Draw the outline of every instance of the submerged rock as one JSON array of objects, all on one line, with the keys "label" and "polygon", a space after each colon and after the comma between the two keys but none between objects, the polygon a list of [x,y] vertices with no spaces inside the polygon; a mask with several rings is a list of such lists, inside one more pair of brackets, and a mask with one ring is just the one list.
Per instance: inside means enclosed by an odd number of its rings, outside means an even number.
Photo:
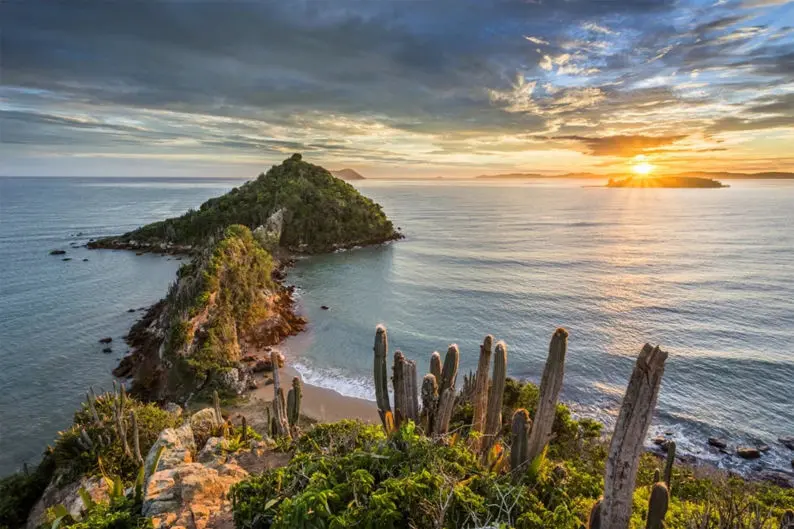
[{"label": "submerged rock", "polygon": [[721,438],[713,437],[709,437],[708,440],[708,444],[719,449],[723,449],[727,448],[728,443],[725,439]]},{"label": "submerged rock", "polygon": [[779,442],[783,444],[786,447],[792,450],[794,450],[794,436],[784,436],[778,438]]},{"label": "submerged rock", "polygon": [[736,450],[736,454],[740,457],[747,459],[756,459],[761,457],[761,452],[758,448],[752,447],[738,447]]},{"label": "submerged rock", "polygon": [[105,344],[110,343],[113,341],[112,337],[104,337],[99,340],[99,343],[101,343]]},{"label": "submerged rock", "polygon": [[50,255],[62,255],[66,254],[66,251],[64,250],[58,249],[54,249],[49,252]]}]

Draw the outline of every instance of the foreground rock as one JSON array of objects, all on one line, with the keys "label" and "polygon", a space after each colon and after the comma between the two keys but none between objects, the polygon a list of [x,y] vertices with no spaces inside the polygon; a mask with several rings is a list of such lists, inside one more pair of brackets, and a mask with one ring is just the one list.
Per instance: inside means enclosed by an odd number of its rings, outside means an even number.
[{"label": "foreground rock", "polygon": [[147,456],[147,469],[153,463],[158,450],[163,447],[161,458],[154,472],[146,474],[142,514],[151,517],[155,529],[168,528],[201,529],[215,526],[214,521],[220,518],[231,519],[231,504],[228,496],[230,487],[249,476],[251,472],[285,464],[287,455],[272,453],[273,441],[252,441],[248,448],[232,453],[226,451],[227,441],[220,437],[208,437],[199,451],[197,447],[193,426],[204,432],[216,425],[214,410],[208,408],[195,413],[186,424],[179,428],[164,430]]},{"label": "foreground rock", "polygon": [[81,488],[85,490],[95,502],[104,502],[109,500],[107,483],[100,477],[84,477],[79,480],[65,485],[59,484],[54,481],[46,488],[43,494],[29,514],[26,529],[38,529],[45,520],[46,511],[51,506],[60,504],[64,505],[71,515],[75,517],[80,515],[85,506],[79,492]]}]

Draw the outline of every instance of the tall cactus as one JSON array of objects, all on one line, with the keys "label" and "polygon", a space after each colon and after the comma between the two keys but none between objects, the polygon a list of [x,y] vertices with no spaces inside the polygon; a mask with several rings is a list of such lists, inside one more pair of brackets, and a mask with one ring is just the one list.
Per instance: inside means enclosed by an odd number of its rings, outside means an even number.
[{"label": "tall cactus", "polygon": [[514,475],[514,479],[518,479],[520,473],[527,461],[529,436],[532,422],[526,409],[520,408],[514,412],[512,419],[511,436],[511,468]]},{"label": "tall cactus", "polygon": [[416,362],[406,359],[402,352],[396,351],[394,356],[393,373],[392,379],[394,391],[394,404],[396,420],[398,425],[405,421],[410,420],[417,422],[419,409],[418,400],[418,395],[416,381]]},{"label": "tall cactus", "polygon": [[436,414],[438,402],[438,386],[436,378],[433,374],[429,373],[424,376],[421,390],[422,402],[422,415],[421,419],[422,427],[426,435],[432,435]]},{"label": "tall cactus", "polygon": [[113,407],[113,414],[118,437],[124,453],[127,457],[132,457],[132,455],[127,439],[126,427],[124,421],[124,412],[125,396],[124,387],[122,383],[119,394],[114,398]]},{"label": "tall cactus", "polygon": [[431,354],[430,367],[430,373],[433,374],[436,379],[437,383],[441,382],[442,371],[440,354],[436,350]]},{"label": "tall cactus", "polygon": [[275,424],[275,432],[277,436],[285,436],[290,435],[289,421],[288,421],[286,400],[283,388],[279,387],[275,392],[273,403],[273,416]]},{"label": "tall cactus", "polygon": [[376,333],[374,345],[374,378],[376,394],[376,401],[379,413],[385,429],[386,428],[385,417],[385,413],[391,410],[388,391],[388,384],[387,361],[388,347],[387,332],[385,326],[379,324],[376,328]]},{"label": "tall cactus", "polygon": [[443,435],[449,432],[449,425],[453,410],[455,398],[455,392],[454,388],[448,387],[441,394],[439,398],[436,412],[435,423],[433,429],[433,435]]},{"label": "tall cactus", "polygon": [[287,417],[289,426],[294,428],[297,424],[300,417],[300,413],[302,397],[302,385],[299,377],[295,376],[292,381],[292,388],[289,390],[287,398]]},{"label": "tall cactus", "polygon": [[224,423],[220,404],[220,400],[219,395],[217,390],[213,390],[213,404],[215,416],[216,421],[219,425]]},{"label": "tall cactus", "polygon": [[603,498],[599,498],[593,506],[592,506],[588,522],[588,529],[601,529],[601,517]]},{"label": "tall cactus", "polygon": [[87,403],[89,410],[96,425],[101,425],[101,421],[98,414],[95,404],[96,402],[96,396],[94,392],[92,387],[89,387],[89,391],[86,393]]},{"label": "tall cactus", "polygon": [[628,529],[631,514],[632,499],[640,456],[643,450],[643,443],[652,418],[664,369],[667,353],[646,343],[639,355],[625,393],[609,449],[609,454],[606,465],[603,503],[601,507],[601,525],[610,529]]},{"label": "tall cactus", "polygon": [[648,513],[646,524],[646,529],[663,529],[665,516],[668,509],[669,499],[669,492],[667,487],[664,483],[660,482],[653,485],[649,500]]},{"label": "tall cactus", "polygon": [[490,362],[492,353],[493,339],[493,335],[487,335],[480,347],[480,353],[474,386],[472,403],[473,405],[473,419],[471,431],[483,433],[485,426],[485,419],[488,400],[488,386]]},{"label": "tall cactus", "polygon": [[666,462],[664,472],[664,481],[669,491],[671,489],[672,473],[676,455],[676,442],[671,440],[666,443],[667,454],[666,458]]},{"label": "tall cactus", "polygon": [[457,344],[451,344],[445,356],[444,363],[439,382],[439,393],[443,395],[444,391],[450,387],[454,393],[459,363],[459,350]]},{"label": "tall cactus", "polygon": [[130,418],[132,427],[133,435],[133,453],[136,461],[141,465],[143,464],[144,460],[142,456],[140,448],[140,444],[139,429],[135,412],[130,410]]},{"label": "tall cactus", "polygon": [[507,361],[507,344],[503,341],[499,341],[496,345],[494,356],[493,370],[487,404],[484,436],[484,441],[482,444],[482,453],[486,454],[492,445],[496,436],[501,429],[503,400],[506,377]]},{"label": "tall cactus", "polygon": [[553,335],[550,342],[548,355],[540,385],[538,405],[530,435],[527,458],[531,461],[541,454],[544,448],[551,438],[552,427],[555,417],[558,397],[563,383],[565,357],[567,349],[567,342],[568,332],[562,328],[558,328]]}]

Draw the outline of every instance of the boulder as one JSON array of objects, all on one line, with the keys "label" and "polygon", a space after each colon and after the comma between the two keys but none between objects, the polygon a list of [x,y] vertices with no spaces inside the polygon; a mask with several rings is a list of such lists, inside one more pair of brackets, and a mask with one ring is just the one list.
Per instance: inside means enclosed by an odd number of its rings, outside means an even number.
[{"label": "boulder", "polygon": [[786,447],[792,450],[794,450],[794,436],[784,436],[778,438],[779,442],[783,444]]},{"label": "boulder", "polygon": [[189,422],[199,447],[202,446],[206,440],[214,436],[216,428],[221,424],[217,418],[214,409],[210,408],[205,408],[192,415]]},{"label": "boulder", "polygon": [[659,435],[655,437],[652,440],[653,443],[658,446],[662,446],[666,444],[668,440],[667,439],[664,435]]},{"label": "boulder", "polygon": [[223,437],[212,437],[208,439],[196,458],[199,463],[209,463],[218,459],[223,455],[223,451],[225,440]]},{"label": "boulder", "polygon": [[721,438],[713,437],[709,437],[708,440],[708,444],[719,449],[723,449],[727,448],[727,442],[725,439]]},{"label": "boulder", "polygon": [[736,450],[736,454],[740,457],[747,459],[756,459],[761,457],[761,452],[758,448],[754,447],[738,447]]},{"label": "boulder", "polygon": [[232,368],[225,371],[217,377],[218,383],[222,389],[232,392],[238,395],[243,394],[248,388],[251,372],[249,369],[240,367],[241,368]]}]

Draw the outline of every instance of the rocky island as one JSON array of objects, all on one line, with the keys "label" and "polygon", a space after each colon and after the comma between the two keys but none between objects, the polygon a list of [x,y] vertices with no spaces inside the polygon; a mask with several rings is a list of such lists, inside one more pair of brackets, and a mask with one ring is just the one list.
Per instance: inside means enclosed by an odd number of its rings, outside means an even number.
[{"label": "rocky island", "polygon": [[685,176],[661,176],[659,177],[627,177],[623,179],[618,179],[610,178],[605,187],[612,188],[723,188],[730,187],[716,180],[708,178]]}]

